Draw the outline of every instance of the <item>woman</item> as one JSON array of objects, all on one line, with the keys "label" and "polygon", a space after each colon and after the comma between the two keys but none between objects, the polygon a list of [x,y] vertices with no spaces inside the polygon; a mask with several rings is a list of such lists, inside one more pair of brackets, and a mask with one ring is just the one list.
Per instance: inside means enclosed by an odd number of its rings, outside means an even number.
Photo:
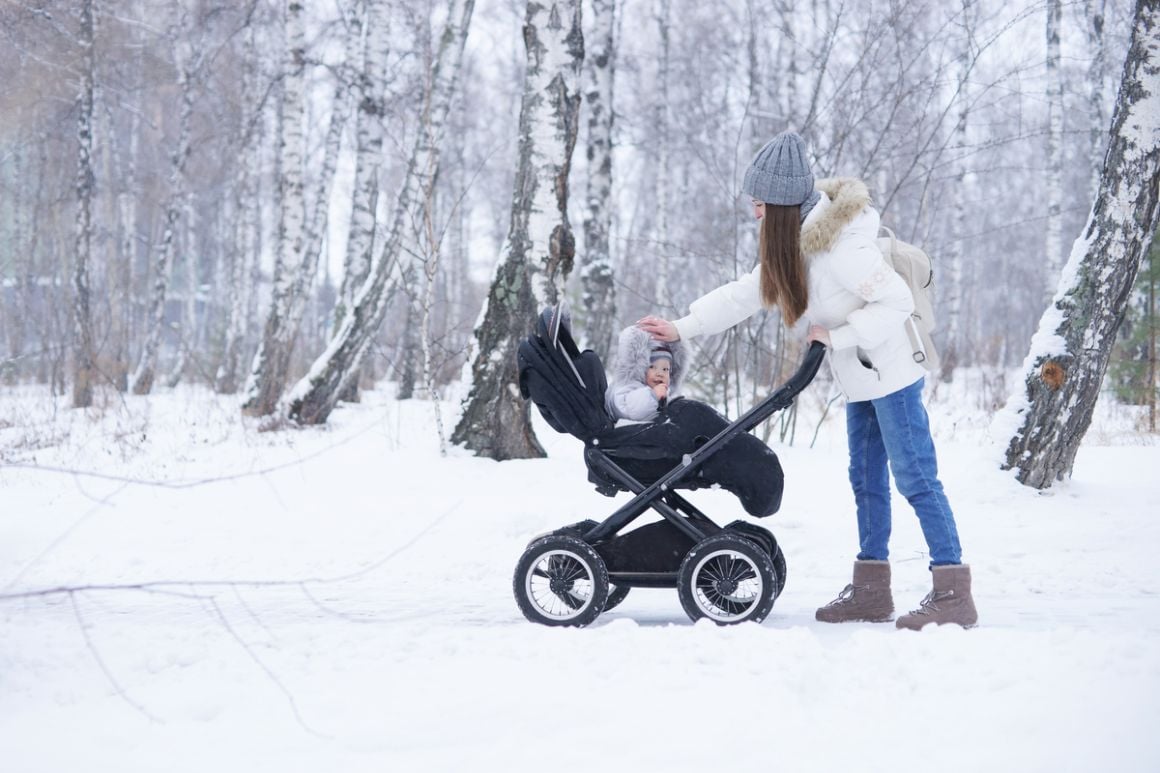
[{"label": "woman", "polygon": [[904,323],[913,309],[913,298],[903,280],[885,263],[875,241],[880,223],[864,182],[847,178],[815,182],[808,163],[804,141],[794,132],[783,132],[762,148],[745,174],[743,189],[752,199],[755,217],[760,221],[759,263],[750,273],[711,292],[691,304],[689,315],[674,321],[648,316],[637,324],[658,340],[673,341],[722,332],[760,310],[777,305],[788,328],[803,318],[809,322],[807,340],[825,343],[835,380],[848,399],[849,476],[855,497],[860,545],[851,581],[835,600],[817,610],[816,619],[823,622],[888,621],[893,617],[888,544],[891,528],[889,473],[917,514],[930,552],[933,587],[918,609],[897,619],[897,627],[918,630],[928,623],[973,626],[977,621],[968,566],[961,563],[961,550],[953,514],[938,478],[935,450],[921,396],[925,371],[914,361]]}]

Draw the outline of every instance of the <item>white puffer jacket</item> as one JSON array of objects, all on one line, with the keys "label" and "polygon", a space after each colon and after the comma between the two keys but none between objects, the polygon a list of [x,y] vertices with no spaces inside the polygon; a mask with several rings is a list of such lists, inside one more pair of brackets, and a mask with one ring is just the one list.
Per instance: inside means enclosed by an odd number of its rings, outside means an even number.
[{"label": "white puffer jacket", "polygon": [[[871,206],[867,185],[851,177],[819,180],[815,186],[823,195],[802,224],[801,247],[808,264],[809,303],[803,319],[830,331],[831,347],[828,357],[835,380],[850,401],[865,401],[885,396],[911,384],[925,374],[921,366],[915,362],[904,324],[913,309],[913,299],[906,284],[885,262],[875,241],[879,228],[879,214]],[[759,265],[750,272],[691,303],[689,315],[674,322],[681,339],[722,332],[762,309]]]}]

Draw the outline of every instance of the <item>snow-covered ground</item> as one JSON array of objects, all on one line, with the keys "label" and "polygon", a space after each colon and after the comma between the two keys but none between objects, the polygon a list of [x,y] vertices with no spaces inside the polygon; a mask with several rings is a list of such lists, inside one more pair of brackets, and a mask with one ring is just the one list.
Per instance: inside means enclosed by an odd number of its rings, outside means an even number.
[{"label": "snow-covered ground", "polygon": [[[979,402],[944,388],[932,405],[943,474],[974,576],[980,627],[902,632],[887,624],[818,625],[812,614],[846,583],[857,539],[845,471],[843,413],[830,414],[812,450],[804,420],[795,447],[776,446],[788,479],[782,511],[763,523],[776,532],[790,562],[788,585],[766,622],[726,628],[688,621],[673,590],[637,590],[588,629],[551,629],[525,622],[512,598],[512,570],[530,536],[615,509],[586,483],[579,443],[540,427],[550,458],[498,464],[456,451],[440,457],[430,403],[393,401],[381,391],[335,413],[330,428],[260,433],[239,418],[234,402],[193,390],[110,403],[97,415],[54,408],[39,390],[0,391],[0,595],[52,588],[143,584],[142,589],[94,589],[0,601],[0,770],[6,771],[658,771],[731,770],[1160,771],[1160,444],[1133,431],[1126,410],[1103,405],[1069,482],[1039,494],[1000,471]],[[924,544],[910,509],[899,500],[893,544],[896,606],[912,609],[929,587]],[[720,522],[744,515],[737,501],[722,491],[689,494]]]}]

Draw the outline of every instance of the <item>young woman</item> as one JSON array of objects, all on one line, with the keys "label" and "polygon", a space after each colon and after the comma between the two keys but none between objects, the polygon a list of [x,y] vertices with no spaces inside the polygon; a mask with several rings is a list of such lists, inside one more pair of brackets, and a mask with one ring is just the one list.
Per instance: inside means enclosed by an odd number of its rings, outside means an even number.
[{"label": "young woman", "polygon": [[914,360],[904,324],[913,309],[913,298],[903,280],[885,263],[875,241],[880,223],[864,182],[849,178],[814,181],[803,140],[797,133],[784,132],[765,145],[746,172],[742,188],[752,199],[755,217],[760,221],[759,264],[749,273],[691,303],[689,315],[674,321],[648,316],[637,324],[659,341],[673,341],[722,332],[763,308],[778,307],[788,328],[804,318],[809,324],[807,340],[827,344],[833,376],[846,397],[850,479],[856,504],[860,549],[854,564],[852,580],[835,600],[817,610],[816,618],[822,622],[887,621],[893,618],[888,542],[891,530],[889,473],[916,513],[929,549],[933,588],[916,610],[897,619],[897,627],[917,630],[930,623],[973,626],[978,618],[972,597],[970,567],[961,563],[961,550],[953,513],[938,477],[935,450],[921,396],[925,371]]}]

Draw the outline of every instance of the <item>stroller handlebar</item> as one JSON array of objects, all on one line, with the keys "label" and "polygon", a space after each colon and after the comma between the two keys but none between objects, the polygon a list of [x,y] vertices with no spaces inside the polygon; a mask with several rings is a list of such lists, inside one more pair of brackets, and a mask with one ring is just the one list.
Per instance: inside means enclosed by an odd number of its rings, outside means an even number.
[{"label": "stroller handlebar", "polygon": [[748,432],[775,413],[789,406],[800,392],[814,379],[825,355],[826,347],[819,342],[812,342],[797,371],[779,388],[685,458],[683,464],[678,465],[640,492],[607,520],[584,535],[584,539],[590,542],[596,542],[609,537],[649,507],[657,491],[667,491],[679,481],[693,473],[705,459],[739,434]]},{"label": "stroller handlebar", "polygon": [[775,391],[737,420],[736,425],[740,432],[748,432],[775,413],[788,407],[796,397],[801,392],[813,381],[825,357],[826,345],[814,340],[810,345],[797,371]]}]

